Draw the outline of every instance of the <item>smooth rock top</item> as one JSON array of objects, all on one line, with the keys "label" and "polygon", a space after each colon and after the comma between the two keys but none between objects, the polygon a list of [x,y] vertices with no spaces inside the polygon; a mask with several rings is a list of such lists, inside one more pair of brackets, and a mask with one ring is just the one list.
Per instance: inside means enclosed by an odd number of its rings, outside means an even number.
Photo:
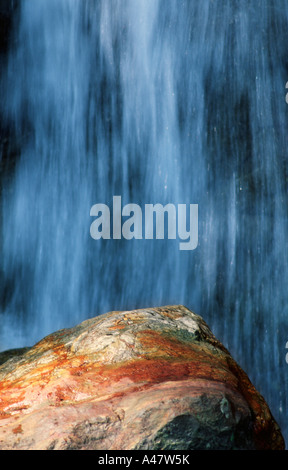
[{"label": "smooth rock top", "polygon": [[283,437],[264,399],[256,390],[243,370],[239,367],[225,348],[214,336],[202,318],[181,305],[122,312],[111,312],[86,321],[73,328],[58,331],[46,337],[30,349],[24,349],[20,355],[2,353],[2,365],[0,369],[0,449],[39,449],[128,450],[133,449],[178,450],[201,449],[284,449]]}]

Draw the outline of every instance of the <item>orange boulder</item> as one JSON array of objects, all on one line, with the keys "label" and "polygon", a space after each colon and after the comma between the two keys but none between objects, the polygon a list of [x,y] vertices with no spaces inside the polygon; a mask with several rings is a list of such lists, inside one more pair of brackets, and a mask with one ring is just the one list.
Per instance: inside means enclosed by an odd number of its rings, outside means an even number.
[{"label": "orange boulder", "polygon": [[86,321],[73,328],[59,331],[48,336],[31,348],[7,360],[0,366],[0,449],[43,450],[47,449],[116,450],[154,449],[158,450],[223,449],[284,449],[283,437],[265,401],[225,348],[214,336],[202,318],[181,305],[122,312],[111,312]]}]

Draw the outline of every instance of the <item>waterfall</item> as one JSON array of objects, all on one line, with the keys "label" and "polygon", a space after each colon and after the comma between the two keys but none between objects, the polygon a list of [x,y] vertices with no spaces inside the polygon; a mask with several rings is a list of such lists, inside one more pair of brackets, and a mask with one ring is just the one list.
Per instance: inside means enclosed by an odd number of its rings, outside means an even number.
[{"label": "waterfall", "polygon": [[[202,316],[248,374],[267,401],[285,434],[288,388],[285,344],[288,340],[288,308],[286,283],[288,279],[287,247],[288,231],[287,206],[288,164],[287,158],[288,108],[285,98],[288,69],[287,35],[288,25],[288,5],[286,1],[254,0],[233,1],[213,0],[21,0],[19,20],[15,25],[8,58],[1,73],[1,117],[15,151],[5,154],[2,146],[1,162],[13,161],[2,180],[1,207],[1,304],[0,349],[31,345],[50,332],[74,325],[87,318],[109,311],[182,303]],[[196,250],[180,252],[177,240],[93,240],[90,235],[90,208],[97,202],[112,206],[113,196],[121,196],[123,204],[199,204],[199,242]]]}]

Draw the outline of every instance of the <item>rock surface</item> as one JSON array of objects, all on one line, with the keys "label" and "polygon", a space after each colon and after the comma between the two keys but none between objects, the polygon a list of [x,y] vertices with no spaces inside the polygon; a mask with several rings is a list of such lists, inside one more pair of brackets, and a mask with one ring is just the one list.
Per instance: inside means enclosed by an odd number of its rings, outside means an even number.
[{"label": "rock surface", "polygon": [[182,306],[172,306],[123,312],[111,312],[86,321],[71,329],[61,330],[45,338],[30,349],[21,351],[21,356],[11,355],[0,368],[0,449],[42,450],[46,449],[119,450],[144,449],[162,450],[221,449],[284,449],[284,442],[280,430],[263,398],[255,389],[248,378],[221,343],[215,338],[202,318]]}]

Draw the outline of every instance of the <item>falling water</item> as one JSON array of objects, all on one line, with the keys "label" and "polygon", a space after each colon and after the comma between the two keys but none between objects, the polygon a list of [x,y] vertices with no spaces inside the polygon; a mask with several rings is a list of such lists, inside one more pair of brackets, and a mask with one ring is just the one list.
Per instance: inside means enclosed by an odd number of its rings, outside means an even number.
[{"label": "falling water", "polygon": [[[254,0],[233,1],[213,0],[21,0],[19,22],[15,21],[14,35],[6,65],[1,74],[1,119],[15,148],[1,157],[9,171],[4,172],[2,180],[1,299],[0,349],[32,344],[48,333],[110,310],[182,303],[202,315],[245,370],[266,399],[285,435],[288,391],[285,344],[288,340],[287,247],[288,234],[287,207],[288,161],[287,157],[288,107],[285,101],[285,84],[288,79],[288,5],[286,1]],[[90,208],[97,203],[111,204],[114,195],[120,195],[124,203],[199,204],[199,244],[196,250],[181,252],[176,240],[93,240],[90,236]]]}]

